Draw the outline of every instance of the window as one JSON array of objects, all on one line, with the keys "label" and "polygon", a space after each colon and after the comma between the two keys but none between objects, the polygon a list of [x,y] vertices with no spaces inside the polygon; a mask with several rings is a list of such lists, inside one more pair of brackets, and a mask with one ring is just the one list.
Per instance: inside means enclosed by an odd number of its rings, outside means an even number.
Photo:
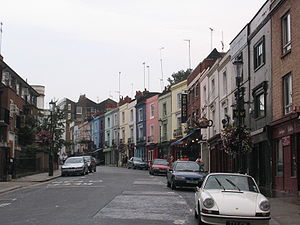
[{"label": "window", "polygon": [[150,105],[150,119],[154,118],[154,103]]},{"label": "window", "polygon": [[178,93],[177,96],[177,109],[181,109],[181,93]]},{"label": "window", "polygon": [[150,125],[150,136],[154,136],[154,125]]},{"label": "window", "polygon": [[283,140],[279,139],[276,144],[276,150],[275,148],[276,154],[276,174],[274,175],[279,176],[283,176],[283,150],[282,141]]},{"label": "window", "polygon": [[196,85],[195,97],[199,96],[199,84]]},{"label": "window", "polygon": [[130,138],[132,139],[131,142],[133,142],[133,138],[134,134],[133,131],[134,133],[133,127],[130,127]]},{"label": "window", "polygon": [[210,95],[212,99],[215,97],[215,81],[213,78],[211,81],[211,94]]},{"label": "window", "polygon": [[71,110],[71,104],[68,104],[68,110]]},{"label": "window", "polygon": [[139,133],[138,135],[139,139],[143,138],[143,126],[141,126],[143,125],[139,126],[139,131],[138,129]]},{"label": "window", "polygon": [[290,14],[289,12],[284,16],[282,18],[282,50],[283,54],[291,50],[291,27]]},{"label": "window", "polygon": [[254,101],[255,113],[255,117],[257,118],[266,116],[265,115],[265,94],[263,93],[259,93],[261,94],[256,95]]},{"label": "window", "polygon": [[116,112],[114,115],[114,126],[118,125],[118,116]]},{"label": "window", "polygon": [[177,116],[177,129],[181,129],[181,116]]},{"label": "window", "polygon": [[264,38],[258,42],[254,47],[254,68],[255,70],[262,66],[265,62],[265,43]]},{"label": "window", "polygon": [[207,98],[207,93],[206,86],[204,86],[203,89],[203,97],[204,103],[206,106]]},{"label": "window", "polygon": [[284,105],[284,113],[287,114],[291,112],[292,110],[292,76],[290,73],[283,78],[283,83]]},{"label": "window", "polygon": [[223,95],[226,95],[227,93],[227,73],[225,70],[223,73]]},{"label": "window", "polygon": [[109,128],[111,126],[110,123],[110,118],[108,116],[107,120],[107,124]]},{"label": "window", "polygon": [[122,123],[125,123],[125,112],[122,112]]},{"label": "window", "polygon": [[76,109],[76,114],[82,114],[82,107],[81,106],[77,106]]},{"label": "window", "polygon": [[163,103],[163,116],[166,116],[167,114],[167,108],[166,103]]},{"label": "window", "polygon": [[133,122],[134,118],[133,108],[132,110],[131,108],[130,113],[130,121]]},{"label": "window", "polygon": [[143,120],[143,110],[141,109],[139,109],[138,114],[138,120],[139,118],[138,122],[144,121]]},{"label": "window", "polygon": [[68,120],[72,119],[71,118],[71,113],[68,113]]}]

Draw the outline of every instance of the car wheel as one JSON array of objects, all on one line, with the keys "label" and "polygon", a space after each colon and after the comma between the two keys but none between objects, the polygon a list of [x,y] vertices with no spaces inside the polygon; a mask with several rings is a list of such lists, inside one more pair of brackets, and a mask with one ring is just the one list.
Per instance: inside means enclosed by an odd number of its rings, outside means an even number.
[{"label": "car wheel", "polygon": [[171,182],[171,189],[174,190],[176,189],[175,181],[173,179]]},{"label": "car wheel", "polygon": [[[200,212],[200,208],[198,204],[198,209],[199,215],[197,215],[198,219],[198,224],[201,225],[206,225],[203,221],[202,223]],[[196,212],[195,211],[195,213],[196,213]]]}]

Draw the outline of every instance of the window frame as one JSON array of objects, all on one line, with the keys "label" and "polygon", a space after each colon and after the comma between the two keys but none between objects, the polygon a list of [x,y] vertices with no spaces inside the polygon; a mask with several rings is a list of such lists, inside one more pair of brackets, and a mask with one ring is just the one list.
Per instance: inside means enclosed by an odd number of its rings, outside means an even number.
[{"label": "window frame", "polygon": [[[263,36],[253,47],[253,57],[254,67],[254,71],[256,71],[260,69],[264,64],[265,66],[265,58],[266,60],[265,51],[265,36]],[[261,55],[257,55],[257,54],[259,51],[260,45],[261,47],[261,51],[262,51]]]},{"label": "window frame", "polygon": [[[284,115],[286,115],[292,112],[293,98],[293,88],[292,73],[289,73],[282,78],[283,90],[283,109]],[[287,82],[288,79],[289,81],[289,83],[285,83]],[[286,89],[287,87],[288,85],[288,89]],[[289,92],[288,94],[286,93]],[[289,90],[290,88],[290,92]],[[288,96],[290,97],[287,97]]]},{"label": "window frame", "polygon": [[292,40],[291,27],[291,16],[290,11],[287,11],[281,18],[281,24],[282,46],[282,53],[283,55],[288,53],[290,52],[292,47],[291,44]]}]

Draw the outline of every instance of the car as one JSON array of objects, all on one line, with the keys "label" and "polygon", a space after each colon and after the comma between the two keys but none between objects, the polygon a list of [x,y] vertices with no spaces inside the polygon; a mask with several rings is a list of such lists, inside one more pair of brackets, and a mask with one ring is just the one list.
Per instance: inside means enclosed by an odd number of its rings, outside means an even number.
[{"label": "car", "polygon": [[143,160],[141,159],[143,158],[136,157],[132,157],[128,160],[127,164],[127,168],[130,169],[130,168],[137,169],[148,169],[148,164]]},{"label": "car", "polygon": [[169,166],[169,162],[165,159],[154,159],[152,163],[150,164],[149,169],[149,174],[152,175],[162,174],[166,174],[168,169],[170,168]]},{"label": "car", "polygon": [[94,157],[90,156],[84,156],[85,160],[87,161],[88,167],[89,172],[96,172],[96,161]]},{"label": "car", "polygon": [[64,163],[61,167],[61,176],[64,176],[72,174],[78,174],[83,175],[88,174],[88,165],[86,161],[83,156],[78,156],[80,157],[70,157],[66,159]]},{"label": "car", "polygon": [[202,166],[197,163],[193,161],[187,161],[177,160],[179,161],[175,161],[167,172],[167,186],[174,190],[178,187],[191,187],[195,188],[196,186],[200,186],[202,183],[207,174],[204,170]]},{"label": "car", "polygon": [[237,225],[268,225],[270,218],[270,204],[266,197],[260,193],[259,189],[254,179],[248,175],[233,173],[210,173],[205,179],[201,187],[198,187],[195,193],[195,216],[198,220],[199,224]]}]

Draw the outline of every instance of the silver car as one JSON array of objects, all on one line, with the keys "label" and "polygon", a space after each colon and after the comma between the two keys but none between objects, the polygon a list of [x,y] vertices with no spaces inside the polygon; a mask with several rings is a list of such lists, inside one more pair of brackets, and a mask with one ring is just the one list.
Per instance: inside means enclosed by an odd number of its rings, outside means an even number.
[{"label": "silver car", "polygon": [[77,157],[71,157],[67,158],[61,168],[61,175],[63,176],[71,174],[76,174],[83,175],[88,174],[88,165],[86,160],[81,156]]}]

